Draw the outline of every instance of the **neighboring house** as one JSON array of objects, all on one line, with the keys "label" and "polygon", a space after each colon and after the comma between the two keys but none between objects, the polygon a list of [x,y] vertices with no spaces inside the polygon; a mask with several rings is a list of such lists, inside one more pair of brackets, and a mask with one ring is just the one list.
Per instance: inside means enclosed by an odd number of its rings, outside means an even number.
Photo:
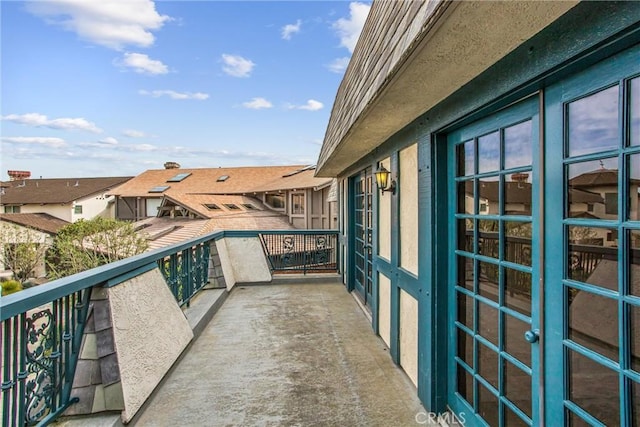
[{"label": "neighboring house", "polygon": [[[417,394],[429,413],[454,412],[465,425],[636,425],[640,419],[638,396],[640,388],[640,264],[640,218],[637,186],[640,175],[640,2],[542,2],[434,1],[374,1],[336,97],[318,161],[316,176],[338,179],[343,281],[371,313],[372,327],[389,347],[391,356],[417,387]],[[376,189],[375,173],[387,170],[395,192]]]},{"label": "neighboring house", "polygon": [[[178,205],[178,209],[172,208],[172,216],[185,216],[188,211],[192,217],[207,216],[210,212],[202,207],[202,203],[193,203],[185,196],[232,195],[247,197],[263,210],[283,215],[294,228],[332,228],[337,226],[337,202],[328,201],[332,179],[314,178],[314,166],[265,166],[259,167],[208,168],[196,169],[173,168],[147,171],[108,192],[117,198],[116,207],[116,219],[138,221],[149,217],[167,216],[168,208]],[[250,209],[240,205],[237,210],[230,211],[235,215]],[[223,211],[230,210],[223,204],[219,207]],[[185,215],[180,213],[180,205],[185,211]]]},{"label": "neighboring house", "polygon": [[[53,237],[57,234],[58,230],[70,223],[45,213],[22,213],[0,214],[0,243],[5,244],[34,243],[38,243],[49,246],[52,242]],[[35,277],[42,277],[46,276],[45,262],[43,258],[34,271]],[[3,263],[3,257],[0,257],[0,271],[5,271],[6,267]],[[4,246],[0,250],[5,251]]]},{"label": "neighboring house", "polygon": [[0,187],[0,211],[8,214],[15,213],[45,213],[68,222],[74,222],[80,219],[91,219],[98,216],[109,218],[114,218],[115,214],[114,197],[107,195],[111,189],[131,179],[131,177],[100,177],[98,178],[66,178],[44,179],[27,179],[3,182]]}]

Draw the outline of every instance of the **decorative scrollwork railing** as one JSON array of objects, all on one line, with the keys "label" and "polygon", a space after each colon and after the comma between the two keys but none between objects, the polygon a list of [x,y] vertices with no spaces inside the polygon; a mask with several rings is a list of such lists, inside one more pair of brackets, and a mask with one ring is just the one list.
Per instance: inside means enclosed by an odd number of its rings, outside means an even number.
[{"label": "decorative scrollwork railing", "polygon": [[271,269],[275,272],[304,272],[313,271],[317,272],[338,271],[338,237],[337,232],[324,230],[296,230],[294,231],[281,231],[277,233],[265,232],[260,232],[260,238]]}]

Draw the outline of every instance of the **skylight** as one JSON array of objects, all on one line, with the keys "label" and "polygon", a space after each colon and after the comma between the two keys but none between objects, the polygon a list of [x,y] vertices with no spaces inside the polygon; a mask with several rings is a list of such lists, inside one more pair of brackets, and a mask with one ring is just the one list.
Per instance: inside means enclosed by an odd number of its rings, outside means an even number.
[{"label": "skylight", "polygon": [[150,193],[161,193],[165,191],[171,187],[169,186],[156,186],[147,191]]},{"label": "skylight", "polygon": [[257,210],[257,209],[254,205],[250,204],[242,204],[242,206],[243,206],[248,210]]},{"label": "skylight", "polygon": [[238,210],[240,209],[237,205],[233,204],[224,204],[224,206],[231,210]]},{"label": "skylight", "polygon": [[166,181],[168,182],[180,182],[192,174],[190,173],[180,173],[171,178]]},{"label": "skylight", "polygon": [[217,180],[217,182],[222,182],[226,181],[229,177],[228,175],[224,175],[220,176]]},{"label": "skylight", "polygon": [[204,204],[205,207],[210,210],[217,210],[221,209],[218,205],[214,204]]}]

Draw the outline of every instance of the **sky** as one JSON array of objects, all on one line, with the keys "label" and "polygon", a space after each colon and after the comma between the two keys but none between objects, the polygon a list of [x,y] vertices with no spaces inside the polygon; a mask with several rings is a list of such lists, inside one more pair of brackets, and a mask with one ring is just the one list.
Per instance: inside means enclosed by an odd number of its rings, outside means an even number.
[{"label": "sky", "polygon": [[237,1],[64,0],[0,1],[0,8],[0,180],[8,180],[7,170],[27,170],[36,178],[112,176],[135,176],[149,169],[161,169],[166,161],[176,161],[184,168],[301,164],[316,163],[335,95],[370,7],[370,2],[328,1]]}]

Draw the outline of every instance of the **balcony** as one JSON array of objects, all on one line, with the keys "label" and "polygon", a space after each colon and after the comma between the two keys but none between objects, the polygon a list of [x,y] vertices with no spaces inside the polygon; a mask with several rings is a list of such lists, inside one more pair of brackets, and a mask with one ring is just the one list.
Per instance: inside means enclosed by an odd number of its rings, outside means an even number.
[{"label": "balcony", "polygon": [[341,283],[337,272],[340,256],[336,231],[221,231],[197,239],[130,258],[14,294],[0,300],[2,357],[0,370],[2,426],[45,425],[58,421],[66,425],[176,425],[412,425],[429,420],[408,377],[393,363],[382,340],[374,335],[367,317]]}]

